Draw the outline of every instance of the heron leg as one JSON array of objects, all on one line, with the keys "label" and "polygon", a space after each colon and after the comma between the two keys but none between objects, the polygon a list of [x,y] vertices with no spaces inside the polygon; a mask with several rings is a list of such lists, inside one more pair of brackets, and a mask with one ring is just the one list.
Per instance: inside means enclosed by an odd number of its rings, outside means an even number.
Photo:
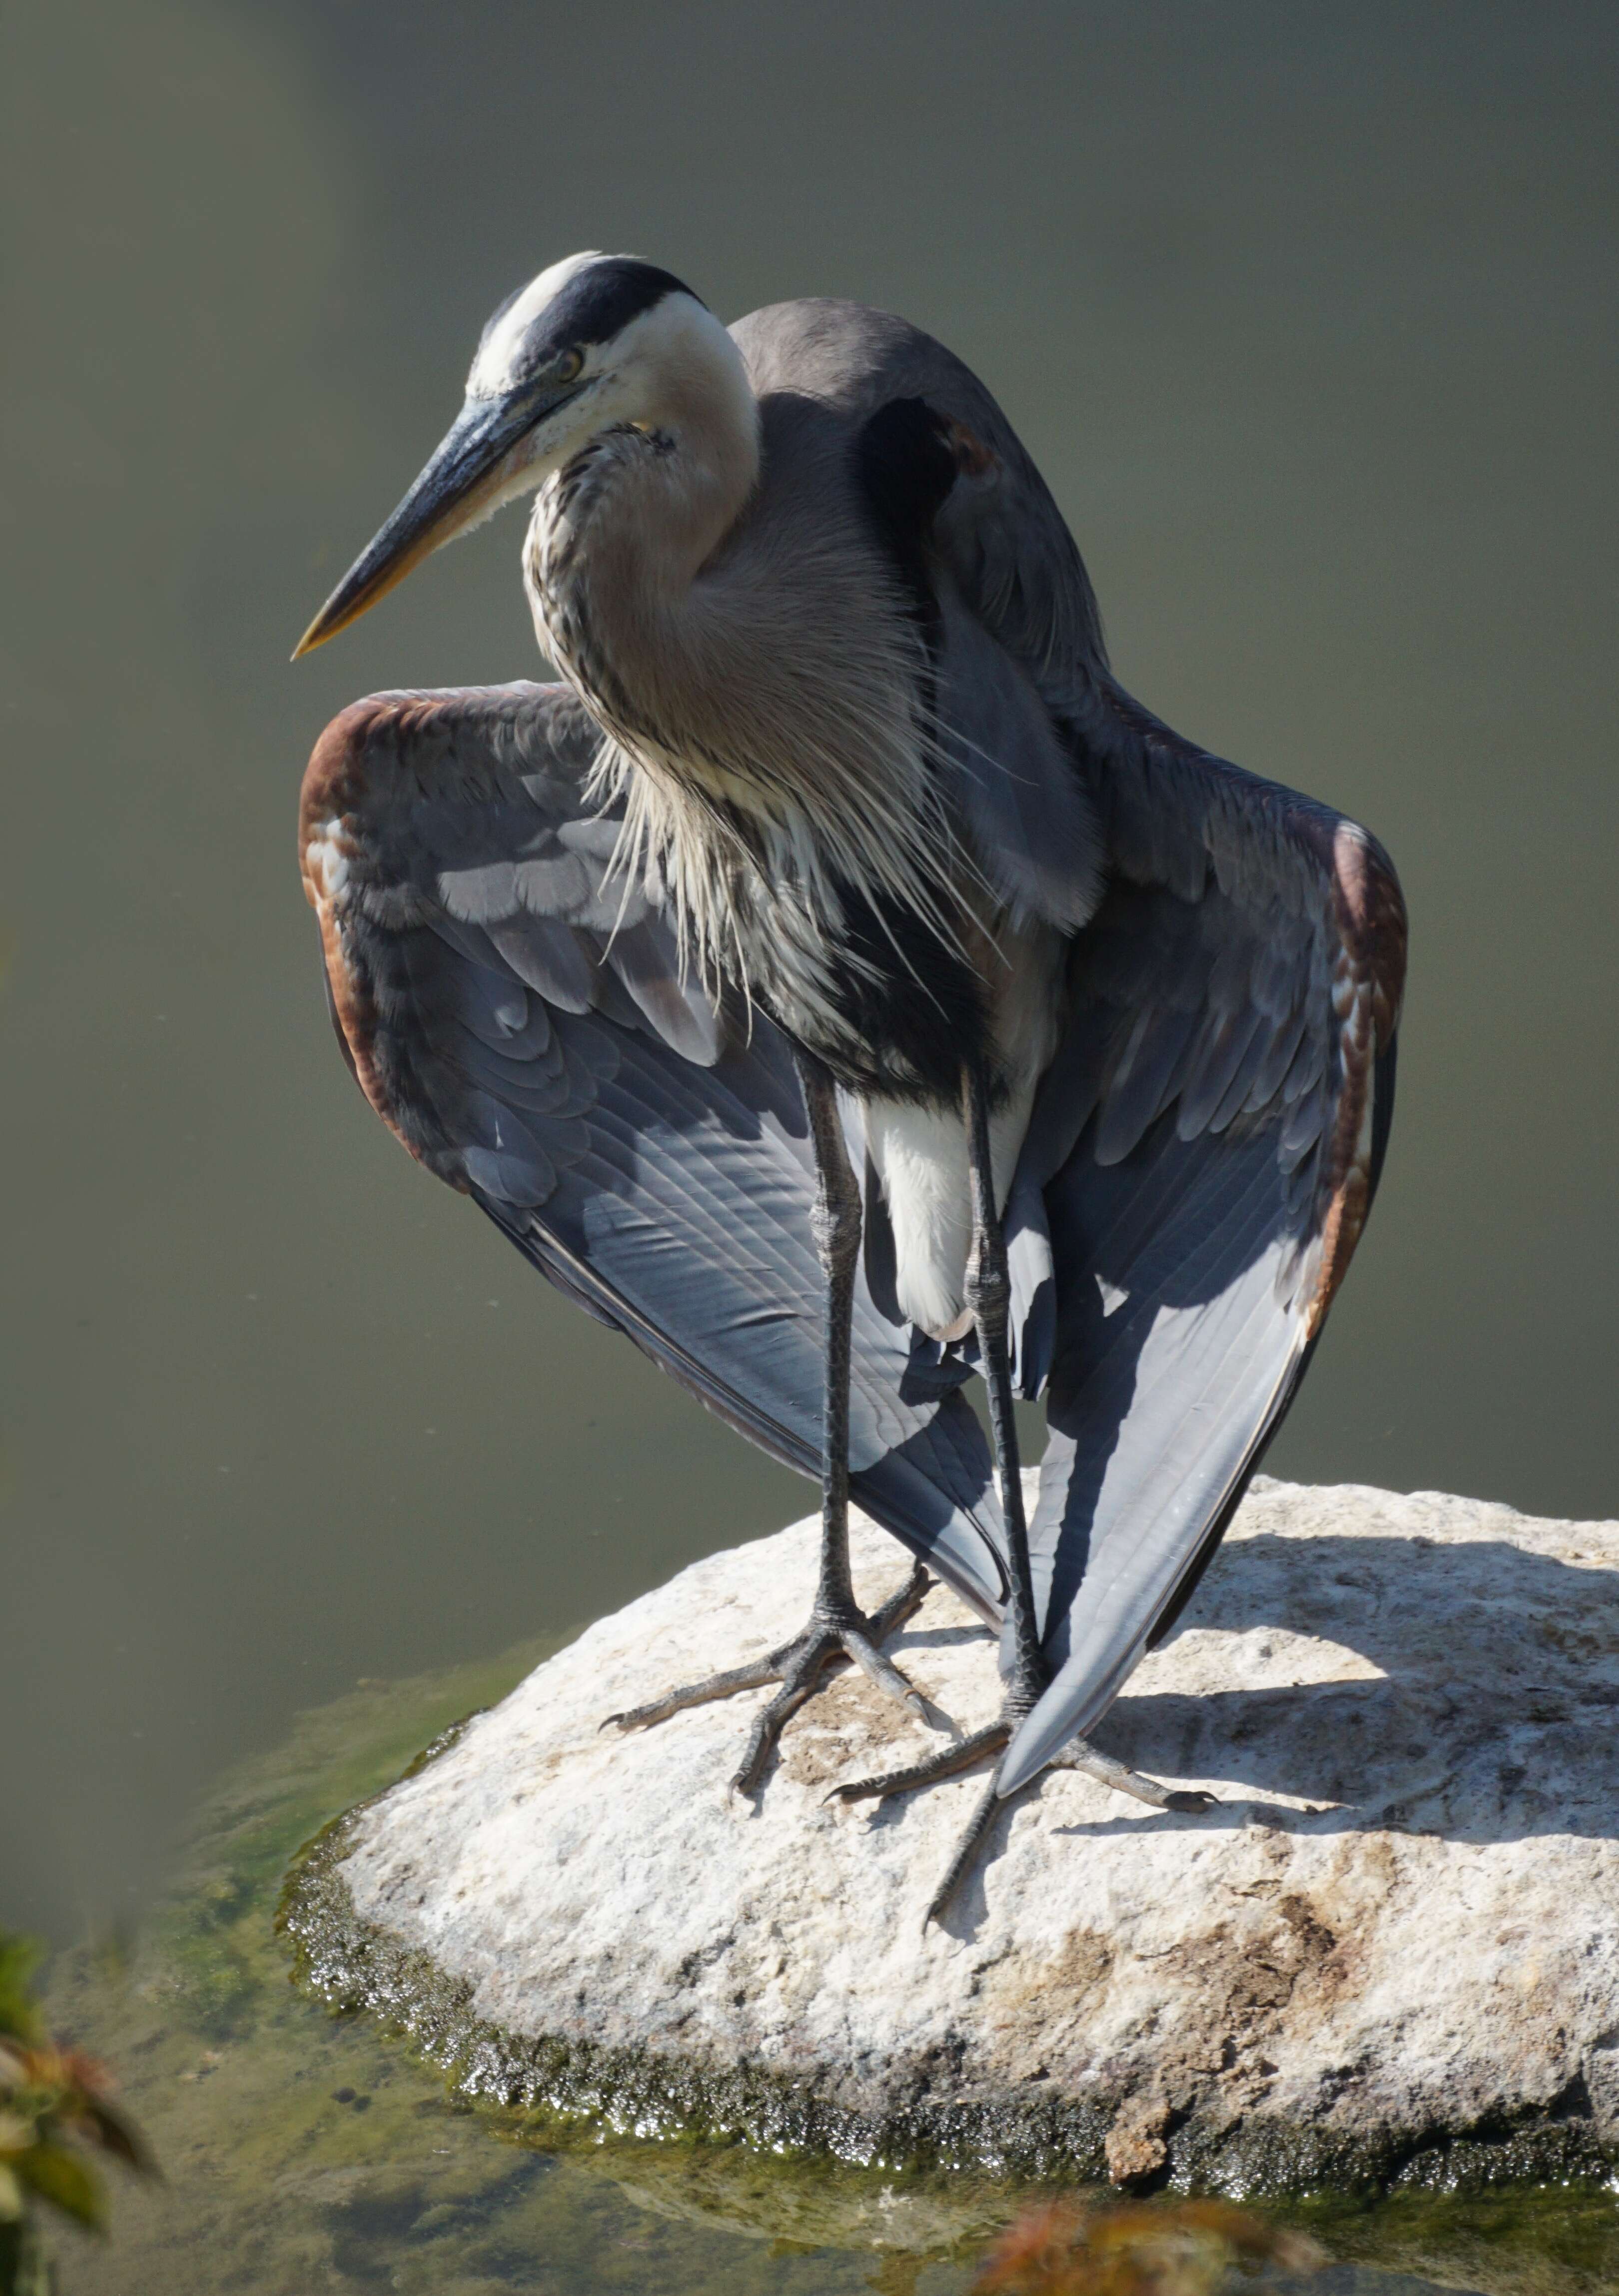
[{"label": "heron leg", "polygon": [[[764,1749],[766,1757],[780,1726],[818,1685],[818,1678],[803,1683],[801,1660],[815,1631],[813,1623],[806,1633],[750,1662],[670,1690],[657,1700],[605,1718],[599,1727],[617,1726],[623,1731],[655,1726],[685,1710],[777,1682],[785,1686],[763,1713],[768,1716],[782,1708],[775,1730]],[[877,1645],[900,1628],[919,1608],[933,1583],[925,1569],[917,1562],[904,1586],[892,1595],[867,1620],[866,1639]],[[819,1653],[818,1677],[842,1670],[851,1662],[852,1654],[839,1643]],[[750,1766],[745,1760],[732,1784],[741,1791]]]},{"label": "heron leg", "polygon": [[[1049,1679],[1038,1634],[1012,1393],[1008,1339],[1010,1283],[1006,1247],[995,1201],[990,1154],[988,1078],[977,1062],[964,1072],[963,1110],[967,1133],[973,1233],[965,1284],[966,1302],[974,1319],[988,1398],[996,1468],[1006,1534],[1008,1572],[1007,1617],[1013,1644],[1013,1670],[999,1721],[905,1768],[839,1786],[829,1798],[845,1802],[889,1797],[955,1776],[988,1755],[1003,1753],[1017,1722],[1033,1708]],[[974,1863],[1000,1806],[999,1765],[924,1918],[939,1920]]]},{"label": "heron leg", "polygon": [[1015,1721],[1032,1710],[1049,1681],[1036,1618],[1011,1379],[1008,1330],[1011,1288],[1004,1233],[996,1205],[991,1166],[988,1078],[982,1063],[973,1063],[966,1072],[964,1091],[972,1212],[972,1242],[965,1280],[965,1303],[974,1316],[987,1392],[994,1456],[1006,1535],[1008,1573],[1007,1617],[1014,1649],[1006,1719]]},{"label": "heron leg", "polygon": [[[1013,1667],[999,1721],[905,1768],[841,1785],[827,1798],[846,1803],[888,1797],[949,1779],[990,1755],[1002,1755],[1016,1726],[1033,1708],[1050,1680],[1038,1630],[1012,1393],[1008,1338],[1010,1284],[1004,1236],[995,1202],[990,1153],[988,1079],[980,1066],[967,1070],[964,1087],[974,1235],[964,1290],[978,1333],[1006,1535]],[[1164,1788],[1079,1740],[1052,1766],[1074,1768],[1156,1808],[1188,1813],[1212,1807],[1212,1796]],[[925,1915],[925,1923],[940,1920],[977,1860],[1001,1805],[999,1763]]]},{"label": "heron leg", "polygon": [[919,1606],[932,1581],[919,1562],[905,1586],[869,1619],[858,1606],[853,1591],[849,1547],[849,1428],[853,1304],[861,1230],[860,1193],[846,1150],[833,1078],[820,1062],[801,1050],[795,1055],[809,1118],[818,1181],[812,1227],[825,1283],[821,1554],[816,1596],[804,1633],[752,1664],[719,1673],[610,1719],[624,1730],[656,1724],[679,1710],[775,1681],[782,1686],[754,1718],[742,1763],[731,1782],[733,1791],[752,1794],[759,1785],[785,1724],[822,1685],[827,1675],[853,1661],[883,1691],[921,1718],[926,1711],[922,1698],[880,1646]]}]

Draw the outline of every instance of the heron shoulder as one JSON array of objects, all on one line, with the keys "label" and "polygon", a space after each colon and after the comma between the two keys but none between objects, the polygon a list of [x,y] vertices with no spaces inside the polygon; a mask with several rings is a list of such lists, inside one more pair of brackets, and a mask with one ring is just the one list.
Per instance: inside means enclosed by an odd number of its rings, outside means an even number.
[{"label": "heron shoulder", "polygon": [[965,362],[925,331],[895,314],[834,298],[810,298],[766,307],[736,322],[731,331],[767,414],[772,397],[809,398],[842,421],[852,440],[893,401],[920,400],[931,411],[954,464],[953,478],[933,508],[928,538],[966,604],[1058,707],[1080,682],[1106,668],[1099,612],[1078,547],[1031,455],[990,390]]}]

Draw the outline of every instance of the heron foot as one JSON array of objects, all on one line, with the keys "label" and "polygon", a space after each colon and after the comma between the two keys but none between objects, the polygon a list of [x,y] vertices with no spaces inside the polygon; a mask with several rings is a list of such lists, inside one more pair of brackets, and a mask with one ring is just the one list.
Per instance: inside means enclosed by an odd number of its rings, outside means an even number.
[{"label": "heron foot", "polygon": [[946,1780],[965,1772],[988,1755],[1001,1752],[1010,1737],[1010,1725],[1004,1719],[972,1734],[903,1768],[838,1785],[825,1799],[849,1804],[863,1800],[883,1800]]},{"label": "heron foot", "polygon": [[657,1700],[605,1718],[600,1727],[617,1726],[623,1732],[656,1726],[683,1710],[776,1682],[782,1686],[754,1718],[742,1761],[729,1785],[734,1792],[749,1795],[756,1792],[785,1725],[834,1673],[854,1662],[881,1688],[919,1717],[925,1713],[924,1699],[880,1646],[916,1612],[933,1582],[919,1562],[904,1586],[868,1618],[855,1609],[833,1614],[818,1602],[803,1633],[754,1661],[676,1688]]},{"label": "heron foot", "polygon": [[1179,1814],[1200,1815],[1218,1806],[1217,1797],[1203,1790],[1173,1790],[1107,1756],[1083,1739],[1075,1741],[1070,1748],[1052,1759],[1048,1767],[1075,1770],[1154,1808]]},{"label": "heron foot", "polygon": [[[990,1755],[1000,1755],[1010,1740],[1015,1718],[1007,1716],[908,1767],[839,1785],[826,1799],[849,1804],[863,1800],[883,1800],[957,1776]],[[1046,1767],[1075,1770],[1154,1808],[1179,1814],[1202,1814],[1217,1806],[1216,1797],[1200,1790],[1171,1790],[1106,1755],[1081,1738]],[[975,1863],[1000,1808],[1014,1797],[1000,1796],[999,1765],[966,1828],[949,1864],[925,1913],[923,1926],[941,1920]]]},{"label": "heron foot", "polygon": [[[989,1756],[1001,1754],[1009,1741],[1013,1726],[1005,1718],[915,1763],[897,1770],[839,1785],[826,1799],[848,1804],[865,1800],[883,1800],[959,1775]],[[981,1796],[950,1862],[924,1915],[923,1928],[941,1919],[975,1861],[1000,1808],[998,1770]]]}]

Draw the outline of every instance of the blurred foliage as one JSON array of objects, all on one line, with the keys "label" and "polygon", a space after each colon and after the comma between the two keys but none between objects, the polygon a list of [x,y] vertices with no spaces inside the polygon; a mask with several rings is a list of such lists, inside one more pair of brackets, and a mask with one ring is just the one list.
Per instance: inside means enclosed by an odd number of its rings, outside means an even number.
[{"label": "blurred foliage", "polygon": [[1320,2250],[1309,2240],[1218,2200],[1140,2203],[1083,2210],[1064,2203],[1025,2211],[995,2246],[974,2284],[974,2296],[1215,2296],[1233,2277],[1268,2264],[1295,2275],[1309,2275],[1326,2260]]},{"label": "blurred foliage", "polygon": [[98,2060],[51,2040],[45,2031],[31,1988],[38,1951],[27,1940],[0,1931],[0,2296],[50,2296],[54,2278],[39,2232],[36,2205],[44,2202],[91,2231],[104,2230],[104,2202],[100,2181],[85,2149],[114,2158],[141,2175],[156,2173],[138,2133],[110,2101],[111,2077]]}]

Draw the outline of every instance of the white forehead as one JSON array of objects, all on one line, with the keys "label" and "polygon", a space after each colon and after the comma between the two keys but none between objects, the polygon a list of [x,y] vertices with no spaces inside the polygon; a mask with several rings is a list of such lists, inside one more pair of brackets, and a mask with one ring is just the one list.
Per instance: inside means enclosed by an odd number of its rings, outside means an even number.
[{"label": "white forehead", "polygon": [[566,257],[540,273],[514,297],[511,302],[490,324],[480,345],[468,375],[467,395],[475,398],[498,397],[514,381],[516,359],[530,324],[579,272],[602,258],[600,251],[588,250]]}]

